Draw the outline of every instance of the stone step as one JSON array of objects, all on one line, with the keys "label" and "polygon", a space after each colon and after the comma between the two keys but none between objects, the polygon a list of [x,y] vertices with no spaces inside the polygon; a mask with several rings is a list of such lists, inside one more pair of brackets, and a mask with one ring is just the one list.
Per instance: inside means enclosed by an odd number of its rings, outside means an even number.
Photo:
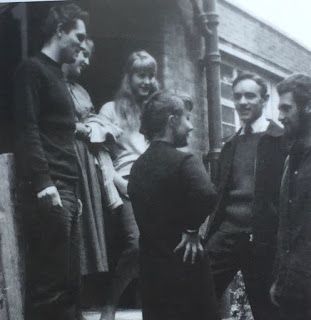
[{"label": "stone step", "polygon": [[[132,309],[134,310],[128,309],[124,310],[118,310],[116,314],[116,320],[142,320],[142,314],[141,310],[137,309]],[[99,320],[100,318],[100,312],[96,311],[90,311],[88,312],[84,312],[83,315],[84,316],[86,320]]]}]

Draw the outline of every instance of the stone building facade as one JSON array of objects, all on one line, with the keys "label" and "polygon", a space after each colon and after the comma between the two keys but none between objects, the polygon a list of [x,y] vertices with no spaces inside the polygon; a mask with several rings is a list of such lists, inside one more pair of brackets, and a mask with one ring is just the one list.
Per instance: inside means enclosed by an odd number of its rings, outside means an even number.
[{"label": "stone building facade", "polygon": [[[112,98],[120,80],[124,63],[128,54],[134,50],[145,49],[155,56],[159,64],[159,77],[162,87],[173,90],[184,91],[193,96],[196,106],[193,119],[195,129],[191,140],[190,149],[198,153],[208,153],[208,124],[205,71],[203,62],[204,52],[204,43],[194,20],[193,9],[190,0],[113,0],[80,0],[80,5],[90,11],[90,33],[95,42],[96,48],[92,65],[81,80],[89,90],[96,106],[100,107],[103,103]],[[311,52],[271,26],[248,13],[231,4],[229,0],[218,0],[219,28],[219,45],[221,53],[221,84],[223,127],[223,137],[233,134],[239,124],[232,104],[231,89],[231,82],[238,72],[248,70],[260,74],[268,81],[271,97],[266,113],[267,117],[277,119],[275,84],[289,73],[301,71],[311,73]],[[7,48],[6,54],[2,49],[0,62],[6,71],[0,76],[2,91],[0,98],[0,109],[2,126],[1,138],[10,132],[10,86],[15,67],[22,58],[32,54],[40,48],[40,24],[52,2],[37,2],[33,3],[5,4],[0,7],[1,26],[0,43],[2,48]],[[11,150],[9,143],[4,141],[0,145],[1,151]],[[199,4],[209,0],[198,0]]]}]

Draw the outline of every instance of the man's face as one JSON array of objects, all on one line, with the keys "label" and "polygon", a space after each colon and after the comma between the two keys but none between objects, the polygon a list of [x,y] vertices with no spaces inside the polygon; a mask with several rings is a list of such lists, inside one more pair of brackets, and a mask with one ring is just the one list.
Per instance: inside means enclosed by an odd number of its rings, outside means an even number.
[{"label": "man's face", "polygon": [[68,33],[64,31],[61,31],[61,35],[59,41],[60,41],[61,53],[60,55],[61,59],[60,63],[67,63],[69,64],[74,62],[78,55],[82,47],[85,43],[86,35],[86,29],[85,24],[82,20],[78,19],[74,28],[69,31]]},{"label": "man's face", "polygon": [[82,71],[89,65],[90,61],[90,48],[86,47],[88,46],[83,46],[76,58],[74,63],[68,65],[68,77],[75,79],[80,77]]},{"label": "man's face", "polygon": [[279,121],[283,124],[286,136],[291,137],[296,137],[298,135],[300,128],[300,120],[299,111],[297,107],[297,105],[294,99],[292,92],[286,92],[288,93],[281,94],[279,98],[279,107],[278,105],[279,111]]},{"label": "man's face", "polygon": [[188,139],[193,128],[190,118],[191,116],[191,112],[185,110],[182,115],[178,116],[174,116],[178,118],[177,119],[176,125],[173,129],[174,146],[178,148],[180,148],[184,147],[188,145]]},{"label": "man's face", "polygon": [[264,106],[267,99],[261,96],[261,88],[254,80],[250,79],[240,80],[233,89],[233,93],[234,103],[238,114],[241,121],[245,124],[251,124],[261,116],[263,111]]}]

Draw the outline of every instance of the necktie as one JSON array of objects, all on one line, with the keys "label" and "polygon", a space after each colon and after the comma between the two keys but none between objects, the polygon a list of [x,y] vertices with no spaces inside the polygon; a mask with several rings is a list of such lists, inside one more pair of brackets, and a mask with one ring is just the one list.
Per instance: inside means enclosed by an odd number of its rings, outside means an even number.
[{"label": "necktie", "polygon": [[250,124],[246,124],[244,128],[244,133],[245,135],[249,135],[253,133],[253,130],[251,125]]}]

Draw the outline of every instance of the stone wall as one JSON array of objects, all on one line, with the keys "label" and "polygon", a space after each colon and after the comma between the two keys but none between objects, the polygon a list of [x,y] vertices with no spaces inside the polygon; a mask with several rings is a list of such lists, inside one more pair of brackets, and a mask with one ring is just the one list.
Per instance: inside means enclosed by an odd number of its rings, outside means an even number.
[{"label": "stone wall", "polygon": [[200,154],[208,152],[208,135],[207,106],[206,89],[205,72],[201,62],[203,55],[203,51],[202,38],[199,32],[195,27],[193,21],[193,11],[189,0],[179,0],[162,16],[161,24],[163,37],[162,75],[164,87],[168,89],[182,91],[191,95],[194,100],[195,107],[192,113],[192,119],[194,130],[190,140],[190,144],[189,148],[196,153]]},{"label": "stone wall", "polygon": [[289,38],[284,34],[280,32],[263,21],[259,20],[235,6],[229,3],[225,0],[218,0],[218,11],[220,19],[219,31],[219,35],[222,42],[226,42],[259,59],[263,60],[269,64],[284,71],[299,72],[306,72],[311,74],[311,51]]},{"label": "stone wall", "polygon": [[15,190],[15,180],[13,155],[9,154],[2,154],[0,157],[0,175],[1,179],[0,190],[0,266],[0,291],[1,289],[0,296],[2,299],[2,306],[0,300],[0,316],[1,320],[23,320],[23,315],[22,282],[21,279],[22,271],[21,257],[18,245],[18,241],[16,221]]}]

